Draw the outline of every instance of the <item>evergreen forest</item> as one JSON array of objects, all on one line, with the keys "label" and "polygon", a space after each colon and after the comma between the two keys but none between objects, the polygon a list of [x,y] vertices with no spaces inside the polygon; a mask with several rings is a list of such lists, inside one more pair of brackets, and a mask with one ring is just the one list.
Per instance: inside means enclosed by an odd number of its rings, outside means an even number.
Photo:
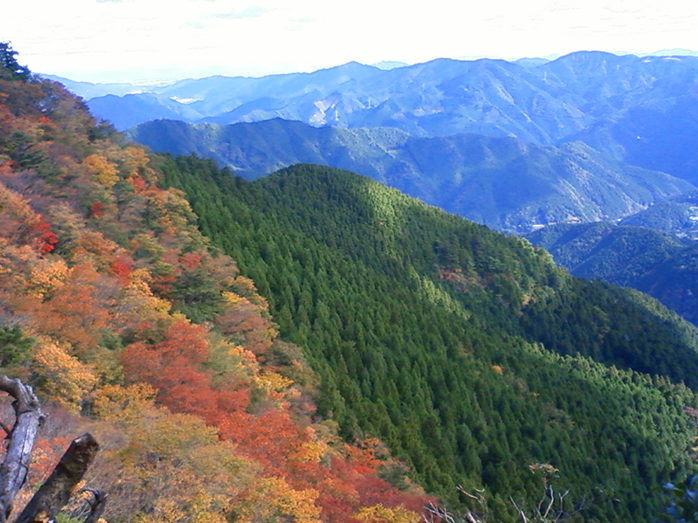
[{"label": "evergreen forest", "polygon": [[321,380],[318,402],[320,416],[335,418],[345,439],[378,436],[408,466],[414,479],[449,504],[468,504],[464,491],[485,487],[496,516],[507,522],[516,517],[510,497],[530,505],[538,499],[541,478],[531,473],[536,464],[547,464],[557,470],[555,481],[581,499],[598,501],[582,513],[585,521],[652,521],[663,503],[657,487],[685,468],[695,423],[685,413],[695,390],[696,330],[652,299],[635,291],[575,279],[554,265],[549,254],[519,238],[508,237],[416,201],[364,177],[323,167],[300,164],[251,183],[243,180],[205,159],[163,156],[158,161],[168,183],[185,190],[205,235],[238,261],[242,273],[253,279],[269,304],[282,336],[303,348]]}]

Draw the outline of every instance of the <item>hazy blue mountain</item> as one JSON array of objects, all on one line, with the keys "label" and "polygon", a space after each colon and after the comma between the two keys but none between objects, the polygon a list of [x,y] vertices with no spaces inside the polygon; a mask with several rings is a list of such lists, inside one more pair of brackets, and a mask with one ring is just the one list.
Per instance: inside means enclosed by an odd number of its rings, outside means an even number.
[{"label": "hazy blue mountain", "polygon": [[63,84],[69,90],[73,93],[87,100],[97,97],[109,95],[114,95],[118,97],[129,94],[147,92],[152,87],[148,86],[139,86],[135,84],[127,83],[96,83],[81,81],[75,81],[61,76],[46,74],[41,74],[40,77]]},{"label": "hazy blue mountain", "polygon": [[698,183],[698,78],[686,86],[686,94],[671,95],[656,101],[649,102],[627,108],[597,122],[588,128],[570,137],[570,139],[583,141],[598,150],[602,151],[628,163],[650,169],[658,169],[694,183]]},{"label": "hazy blue mountain", "polygon": [[557,89],[557,95],[594,118],[594,122],[582,130],[567,137],[566,141],[581,140],[596,149],[633,165],[666,172],[694,183],[698,181],[698,56],[650,56],[640,58],[632,55],[620,56],[598,52],[579,52],[562,57],[533,70],[535,74],[541,75],[551,87]]},{"label": "hazy blue mountain", "polygon": [[539,226],[563,222],[585,222],[620,218],[639,211],[658,201],[694,189],[690,184],[659,172],[632,167],[600,154],[582,143],[563,144],[559,147],[533,145],[512,137],[491,137],[469,134],[433,138],[417,137],[389,128],[345,129],[328,127],[316,128],[303,123],[276,119],[267,121],[223,126],[167,121],[148,122],[130,130],[127,135],[157,151],[208,157],[250,179],[296,163],[312,163],[351,170],[397,188],[428,203],[500,230],[525,231]]},{"label": "hazy blue mountain", "polygon": [[[162,104],[179,115],[179,119],[186,121],[199,121],[205,118],[217,117],[237,121],[255,121],[279,116],[301,120],[301,114],[311,118],[319,109],[312,104],[325,99],[345,84],[360,82],[373,75],[384,72],[377,68],[352,62],[341,66],[308,73],[297,73],[267,76],[259,78],[214,76],[195,80],[190,79],[159,87],[153,87],[150,92],[140,95],[152,102],[154,96]],[[97,116],[109,119],[111,115],[128,109],[121,100],[110,98],[94,98],[88,101],[88,105]],[[138,115],[138,121],[125,127],[115,124],[119,130],[132,125],[161,117],[154,114],[150,117],[146,114]],[[112,111],[106,112],[107,107],[113,107]]]},{"label": "hazy blue mountain", "polygon": [[118,129],[124,129],[153,118],[171,118],[188,120],[197,119],[201,115],[188,106],[172,100],[165,100],[160,96],[148,93],[142,94],[130,94],[120,97],[109,95],[92,99],[88,103],[90,110],[101,118],[109,121]]},{"label": "hazy blue mountain", "polygon": [[[205,121],[222,124],[246,121],[257,121],[278,117],[302,121],[316,126],[329,125],[344,127],[395,127],[417,135],[438,136],[467,131],[501,136],[514,135],[530,141],[545,143],[581,129],[584,123],[583,115],[573,108],[559,102],[539,88],[540,80],[521,67],[504,61],[482,60],[471,62],[441,59],[430,62],[384,71],[355,63],[306,75],[289,75],[252,80],[222,89],[217,87],[205,93],[181,90],[176,84],[166,92],[187,99],[199,97],[203,101],[190,103],[191,107],[209,115]],[[556,118],[540,119],[532,118],[528,113],[537,114],[541,106]],[[190,86],[200,86],[200,80]]]},{"label": "hazy blue mountain", "polygon": [[425,63],[389,71],[367,88],[379,105],[368,107],[350,117],[349,124],[354,127],[383,126],[397,127],[416,135],[443,136],[466,132],[496,136],[514,136],[536,143],[549,143],[585,126],[589,120],[577,108],[551,95],[543,82],[524,67],[501,60],[461,61],[441,59]]},{"label": "hazy blue mountain", "polygon": [[547,85],[550,92],[566,100],[589,116],[596,118],[611,114],[624,108],[651,100],[665,98],[668,91],[675,91],[685,84],[687,78],[694,78],[698,72],[698,59],[691,57],[648,57],[642,58],[632,55],[619,56],[609,53],[594,51],[581,51],[566,55],[532,70]]},{"label": "hazy blue mountain", "polygon": [[[692,147],[696,79],[698,75],[698,56],[620,56],[599,52],[577,52],[550,61],[529,59],[514,63],[485,59],[470,61],[443,59],[388,70],[352,63],[311,73],[266,76],[261,78],[217,77],[182,81],[167,86],[153,87],[151,94],[129,95],[148,99],[138,112],[132,110],[133,101],[123,98],[93,98],[88,104],[99,117],[114,118],[130,111],[129,124],[165,117],[186,121],[225,124],[280,118],[300,121],[316,126],[330,125],[344,128],[393,127],[417,136],[447,136],[466,132],[491,136],[514,136],[526,141],[543,145],[580,140],[635,165],[656,170],[663,170],[690,180],[690,158],[679,165],[665,164],[664,160],[674,158],[671,144],[660,139],[685,128],[685,136],[675,142],[678,148]],[[638,151],[629,140],[637,140],[637,135],[649,141],[648,148],[640,139]],[[158,112],[157,103],[166,107]],[[119,119],[117,128],[125,128]]]},{"label": "hazy blue mountain", "polygon": [[672,49],[666,49],[650,53],[648,52],[646,56],[698,56],[698,52],[691,50],[680,48],[674,48]]}]

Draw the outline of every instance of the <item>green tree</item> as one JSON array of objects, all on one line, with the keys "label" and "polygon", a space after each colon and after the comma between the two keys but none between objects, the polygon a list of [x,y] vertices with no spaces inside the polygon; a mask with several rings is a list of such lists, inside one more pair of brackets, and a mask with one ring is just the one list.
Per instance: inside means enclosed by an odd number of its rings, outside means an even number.
[{"label": "green tree", "polygon": [[10,43],[4,42],[0,42],[0,79],[15,79],[23,81],[29,81],[31,78],[31,71],[25,66],[20,66],[16,59],[18,53],[12,49]]},{"label": "green tree", "polygon": [[27,363],[31,358],[30,352],[34,343],[33,339],[24,336],[19,326],[16,325],[11,327],[6,326],[0,327],[0,371],[10,374],[18,374],[18,368]]}]

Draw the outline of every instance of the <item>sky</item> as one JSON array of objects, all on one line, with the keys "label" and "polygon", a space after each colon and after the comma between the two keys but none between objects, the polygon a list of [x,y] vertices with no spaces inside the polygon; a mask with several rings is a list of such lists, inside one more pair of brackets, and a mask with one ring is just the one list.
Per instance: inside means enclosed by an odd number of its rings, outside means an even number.
[{"label": "sky", "polygon": [[136,0],[5,0],[0,19],[0,41],[11,42],[20,63],[37,72],[90,82],[151,82],[218,75],[247,76],[313,71],[354,61],[370,64],[386,61],[418,63],[441,57],[458,59],[548,57],[585,49],[642,54],[667,49],[687,49],[698,51],[698,2],[682,0],[433,0],[417,2],[384,0]]}]

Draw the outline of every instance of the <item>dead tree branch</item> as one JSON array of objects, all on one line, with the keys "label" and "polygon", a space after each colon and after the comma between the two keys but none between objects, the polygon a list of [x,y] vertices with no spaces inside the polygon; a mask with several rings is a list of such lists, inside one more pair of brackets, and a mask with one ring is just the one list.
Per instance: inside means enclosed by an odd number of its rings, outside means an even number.
[{"label": "dead tree branch", "polygon": [[41,410],[39,401],[31,387],[22,383],[19,379],[11,379],[4,375],[0,379],[0,390],[9,394],[14,398],[13,405],[16,421],[7,436],[9,440],[4,460],[0,468],[0,523],[7,521],[12,509],[12,504],[17,493],[24,483],[26,478],[31,454],[38,429],[45,416]]},{"label": "dead tree branch", "polygon": [[99,448],[98,443],[92,435],[87,433],[73,441],[48,479],[37,492],[18,518],[16,523],[44,523],[55,520],[56,515],[68,502],[76,486],[82,479],[87,469],[93,460]]},{"label": "dead tree branch", "polygon": [[422,517],[424,523],[432,523],[436,522],[443,523],[456,523],[460,522],[465,523],[481,523],[469,509],[464,515],[455,516],[446,510],[433,503],[424,506],[425,513]]},{"label": "dead tree branch", "polygon": [[85,488],[81,490],[92,493],[94,499],[88,502],[91,510],[89,516],[85,519],[84,523],[97,523],[105,508],[108,495],[105,491],[98,489]]}]

